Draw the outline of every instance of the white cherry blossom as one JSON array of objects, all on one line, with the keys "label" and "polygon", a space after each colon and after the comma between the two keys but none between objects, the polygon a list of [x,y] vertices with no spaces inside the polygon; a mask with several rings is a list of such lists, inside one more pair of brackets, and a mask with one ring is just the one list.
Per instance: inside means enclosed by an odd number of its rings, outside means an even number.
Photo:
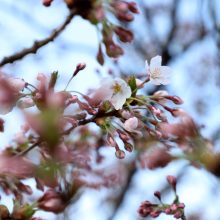
[{"label": "white cherry blossom", "polygon": [[95,102],[108,101],[106,100],[110,101],[110,102],[116,110],[122,109],[122,107],[126,101],[126,99],[130,97],[131,95],[131,90],[127,83],[123,80],[119,78],[115,78],[117,79],[103,79],[105,80],[102,85],[95,93],[93,97],[93,100],[94,98]]},{"label": "white cherry blossom", "polygon": [[150,81],[152,84],[159,85],[161,84],[166,85],[170,83],[170,80],[171,68],[167,66],[162,66],[162,60],[161,56],[158,56],[158,55],[154,57],[150,60],[150,65],[149,65],[147,60],[145,61],[146,65],[146,68],[148,73],[150,77]]}]

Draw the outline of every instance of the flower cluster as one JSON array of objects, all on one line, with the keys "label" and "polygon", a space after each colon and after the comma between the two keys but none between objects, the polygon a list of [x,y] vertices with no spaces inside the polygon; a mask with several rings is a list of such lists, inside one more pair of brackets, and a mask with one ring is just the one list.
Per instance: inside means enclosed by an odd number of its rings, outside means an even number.
[{"label": "flower cluster", "polygon": [[176,178],[173,176],[167,176],[167,180],[170,185],[172,188],[175,194],[175,198],[172,204],[166,204],[162,202],[161,197],[161,193],[158,191],[154,192],[154,196],[160,201],[160,204],[155,204],[148,201],[146,201],[142,202],[138,210],[138,212],[141,217],[145,217],[149,216],[153,218],[157,218],[161,214],[163,213],[167,215],[173,215],[174,218],[183,220],[185,219],[184,212],[185,205],[183,203],[179,202],[179,198],[177,194],[176,193]]},{"label": "flower cluster", "polygon": [[[18,212],[21,216],[28,212],[30,219],[37,209],[58,213],[64,210],[72,198],[82,186],[97,188],[119,185],[125,181],[126,170],[121,167],[116,167],[122,171],[113,173],[101,168],[96,168],[92,165],[101,163],[105,158],[101,153],[100,149],[109,146],[114,147],[116,158],[123,159],[127,154],[137,151],[137,157],[136,164],[140,164],[142,168],[152,169],[165,166],[175,158],[169,151],[179,144],[186,154],[192,153],[190,146],[191,140],[198,138],[199,134],[197,127],[191,118],[179,108],[169,106],[171,102],[173,106],[182,104],[182,100],[176,96],[169,95],[167,91],[158,91],[151,95],[146,95],[141,91],[148,82],[158,85],[169,83],[170,68],[161,65],[161,56],[156,56],[150,61],[150,66],[146,71],[145,78],[141,79],[131,76],[123,78],[103,78],[102,85],[88,94],[84,94],[69,89],[72,80],[87,66],[83,63],[78,64],[63,90],[57,91],[56,86],[58,79],[58,72],[53,72],[49,77],[42,73],[37,74],[37,85],[30,84],[21,79],[9,77],[4,74],[0,74],[0,113],[9,113],[16,105],[23,112],[26,122],[16,134],[12,142],[0,155],[0,171],[1,175],[0,184],[6,194],[13,193],[17,201],[22,201],[22,193],[31,194],[33,190],[27,185],[23,184],[21,180],[28,178],[35,178],[37,189],[43,191],[47,186],[47,191],[33,204],[16,203],[13,213],[7,215],[13,215]],[[162,213],[170,214],[177,218],[183,217],[183,206],[176,198],[172,205],[165,204],[161,205],[144,202],[139,209],[140,216],[150,216],[155,217]],[[169,124],[167,113],[180,119],[179,123]],[[175,191],[175,178],[169,176],[168,181]],[[4,120],[0,119],[0,131],[4,132]],[[38,153],[34,160],[30,160],[31,153]],[[90,128],[91,123],[95,124],[99,131]],[[95,181],[87,181],[91,175]],[[32,107],[35,111],[28,111]]]}]

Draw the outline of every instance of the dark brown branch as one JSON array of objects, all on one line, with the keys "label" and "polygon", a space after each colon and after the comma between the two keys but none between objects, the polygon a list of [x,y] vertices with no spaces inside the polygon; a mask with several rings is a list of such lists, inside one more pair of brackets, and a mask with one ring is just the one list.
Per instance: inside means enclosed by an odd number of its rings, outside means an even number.
[{"label": "dark brown branch", "polygon": [[30,147],[19,153],[14,156],[16,157],[23,156],[36,147],[42,142],[40,141],[38,141],[36,142],[30,146]]},{"label": "dark brown branch", "polygon": [[67,17],[63,24],[52,32],[51,35],[46,38],[42,40],[36,41],[34,43],[30,48],[26,48],[21,51],[14,54],[10,56],[8,56],[4,58],[0,61],[0,67],[5,65],[6,64],[12,63],[18,60],[20,60],[27,55],[32,53],[35,54],[38,50],[39,49],[44,46],[50,42],[52,42],[55,38],[59,36],[59,35],[66,27],[71,21],[75,14],[74,11],[71,11],[71,12]]},{"label": "dark brown branch", "polygon": [[[119,113],[115,110],[114,110],[108,113],[100,112],[99,112],[94,116],[90,118],[79,121],[78,126],[82,126],[88,124],[92,122],[96,122],[94,121],[99,118],[113,116],[115,116]],[[38,141],[34,143],[29,147],[23,151],[18,153],[18,154],[15,155],[15,157],[23,156],[29,152],[33,149],[38,146],[42,143],[42,140],[38,140]],[[73,126],[71,127],[62,133],[61,135],[69,135],[75,128],[75,126]]]}]

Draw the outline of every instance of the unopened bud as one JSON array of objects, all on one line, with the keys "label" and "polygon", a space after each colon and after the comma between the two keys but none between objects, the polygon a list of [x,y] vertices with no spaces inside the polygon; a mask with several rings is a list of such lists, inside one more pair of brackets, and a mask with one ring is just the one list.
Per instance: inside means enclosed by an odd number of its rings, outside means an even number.
[{"label": "unopened bud", "polygon": [[167,179],[168,183],[171,185],[175,192],[176,192],[176,186],[177,182],[176,177],[169,175],[168,174]]},{"label": "unopened bud", "polygon": [[179,207],[175,204],[172,204],[170,207],[170,208],[172,211],[176,211],[178,208]]},{"label": "unopened bud", "polygon": [[51,4],[53,0],[43,0],[42,3],[44,6],[49,7]]},{"label": "unopened bud", "polygon": [[181,211],[179,211],[174,214],[174,218],[178,219],[182,218],[183,215]]},{"label": "unopened bud", "polygon": [[155,191],[154,194],[154,196],[158,198],[160,201],[161,199],[161,193],[159,191]]},{"label": "unopened bud", "polygon": [[116,150],[115,154],[118,159],[124,159],[125,155],[125,152],[123,150],[117,149],[119,150]]},{"label": "unopened bud", "polygon": [[139,12],[139,10],[138,10],[136,2],[129,2],[128,5],[128,9],[133,13],[138,14]]},{"label": "unopened bud", "polygon": [[77,64],[77,65],[72,77],[75,77],[78,73],[80,71],[84,69],[85,69],[86,65],[85,63],[81,63]]},{"label": "unopened bud", "polygon": [[185,204],[183,203],[179,203],[178,206],[178,208],[184,209],[185,208]]},{"label": "unopened bud", "polygon": [[176,104],[178,105],[183,104],[183,101],[180,97],[176,96],[167,96],[166,98],[172,101]]},{"label": "unopened bud", "polygon": [[165,213],[169,215],[170,213],[171,215],[172,211],[170,208],[166,208],[164,211]]},{"label": "unopened bud", "polygon": [[120,138],[123,142],[128,142],[130,140],[130,136],[126,133],[119,129],[117,129],[117,132]]},{"label": "unopened bud", "polygon": [[86,63],[79,63],[76,68],[76,69],[80,71],[84,69],[85,69],[86,65]]},{"label": "unopened bud", "polygon": [[108,133],[107,138],[107,143],[111,146],[115,148],[118,148],[118,145],[114,138],[111,136],[112,135]]},{"label": "unopened bud", "polygon": [[126,142],[124,146],[125,150],[129,152],[132,152],[133,150],[133,145],[127,142]]},{"label": "unopened bud", "polygon": [[156,210],[154,212],[153,210],[150,214],[151,217],[155,218],[159,216],[161,212]]}]

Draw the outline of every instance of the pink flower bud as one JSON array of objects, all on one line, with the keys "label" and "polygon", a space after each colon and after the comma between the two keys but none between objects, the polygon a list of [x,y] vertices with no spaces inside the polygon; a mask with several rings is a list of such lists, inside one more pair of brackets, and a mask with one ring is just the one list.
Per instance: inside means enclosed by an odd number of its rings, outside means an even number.
[{"label": "pink flower bud", "polygon": [[119,159],[124,159],[125,155],[125,152],[123,150],[117,149],[115,153],[116,157]]},{"label": "pink flower bud", "polygon": [[161,193],[159,191],[155,191],[154,194],[154,196],[158,198],[160,201],[161,199]]},{"label": "pink flower bud", "polygon": [[124,127],[127,131],[132,132],[133,132],[137,129],[138,125],[138,119],[136,117],[132,117],[132,118],[127,119],[124,124]]},{"label": "pink flower bud", "polygon": [[51,4],[53,0],[43,0],[42,3],[44,6],[49,7]]},{"label": "pink flower bud", "polygon": [[178,208],[184,209],[185,208],[185,204],[183,203],[179,203],[178,206]]},{"label": "pink flower bud", "polygon": [[57,213],[58,213],[62,212],[65,208],[66,207],[65,202],[63,199],[61,194],[53,190],[48,190],[38,201],[38,207],[46,211]]},{"label": "pink flower bud", "polygon": [[168,174],[167,179],[168,183],[171,185],[174,190],[175,192],[176,190],[176,186],[177,182],[176,177],[169,175]]},{"label": "pink flower bud", "polygon": [[179,211],[174,214],[174,218],[178,219],[182,218],[183,215],[182,212]]},{"label": "pink flower bud", "polygon": [[130,140],[130,136],[126,133],[123,131],[119,129],[117,129],[117,132],[120,138],[123,142],[128,142]]},{"label": "pink flower bud", "polygon": [[121,41],[125,43],[130,42],[133,40],[133,34],[130,30],[123,28],[119,26],[118,26],[114,28],[114,31],[118,36]]},{"label": "pink flower bud", "polygon": [[85,69],[86,65],[86,63],[79,63],[76,67],[77,70],[80,71],[84,69]]},{"label": "pink flower bud", "polygon": [[113,138],[111,134],[108,133],[107,138],[107,143],[111,146],[115,148],[118,148],[118,145],[114,138]]},{"label": "pink flower bud", "polygon": [[125,150],[129,152],[132,152],[133,150],[133,145],[127,142],[126,142],[124,146]]},{"label": "pink flower bud", "polygon": [[178,208],[177,204],[172,204],[170,207],[170,208],[173,212],[177,210]]},{"label": "pink flower bud", "polygon": [[171,215],[172,211],[170,208],[166,208],[164,211],[165,213],[169,215],[170,213]]},{"label": "pink flower bud", "polygon": [[139,12],[139,10],[138,10],[136,2],[128,2],[128,9],[133,13],[138,14]]},{"label": "pink flower bud", "polygon": [[161,211],[155,210],[151,212],[150,215],[150,216],[154,218],[158,217],[161,213]]},{"label": "pink flower bud", "polygon": [[166,98],[172,101],[176,104],[178,105],[183,104],[183,100],[179,97],[177,96],[166,96]]}]

